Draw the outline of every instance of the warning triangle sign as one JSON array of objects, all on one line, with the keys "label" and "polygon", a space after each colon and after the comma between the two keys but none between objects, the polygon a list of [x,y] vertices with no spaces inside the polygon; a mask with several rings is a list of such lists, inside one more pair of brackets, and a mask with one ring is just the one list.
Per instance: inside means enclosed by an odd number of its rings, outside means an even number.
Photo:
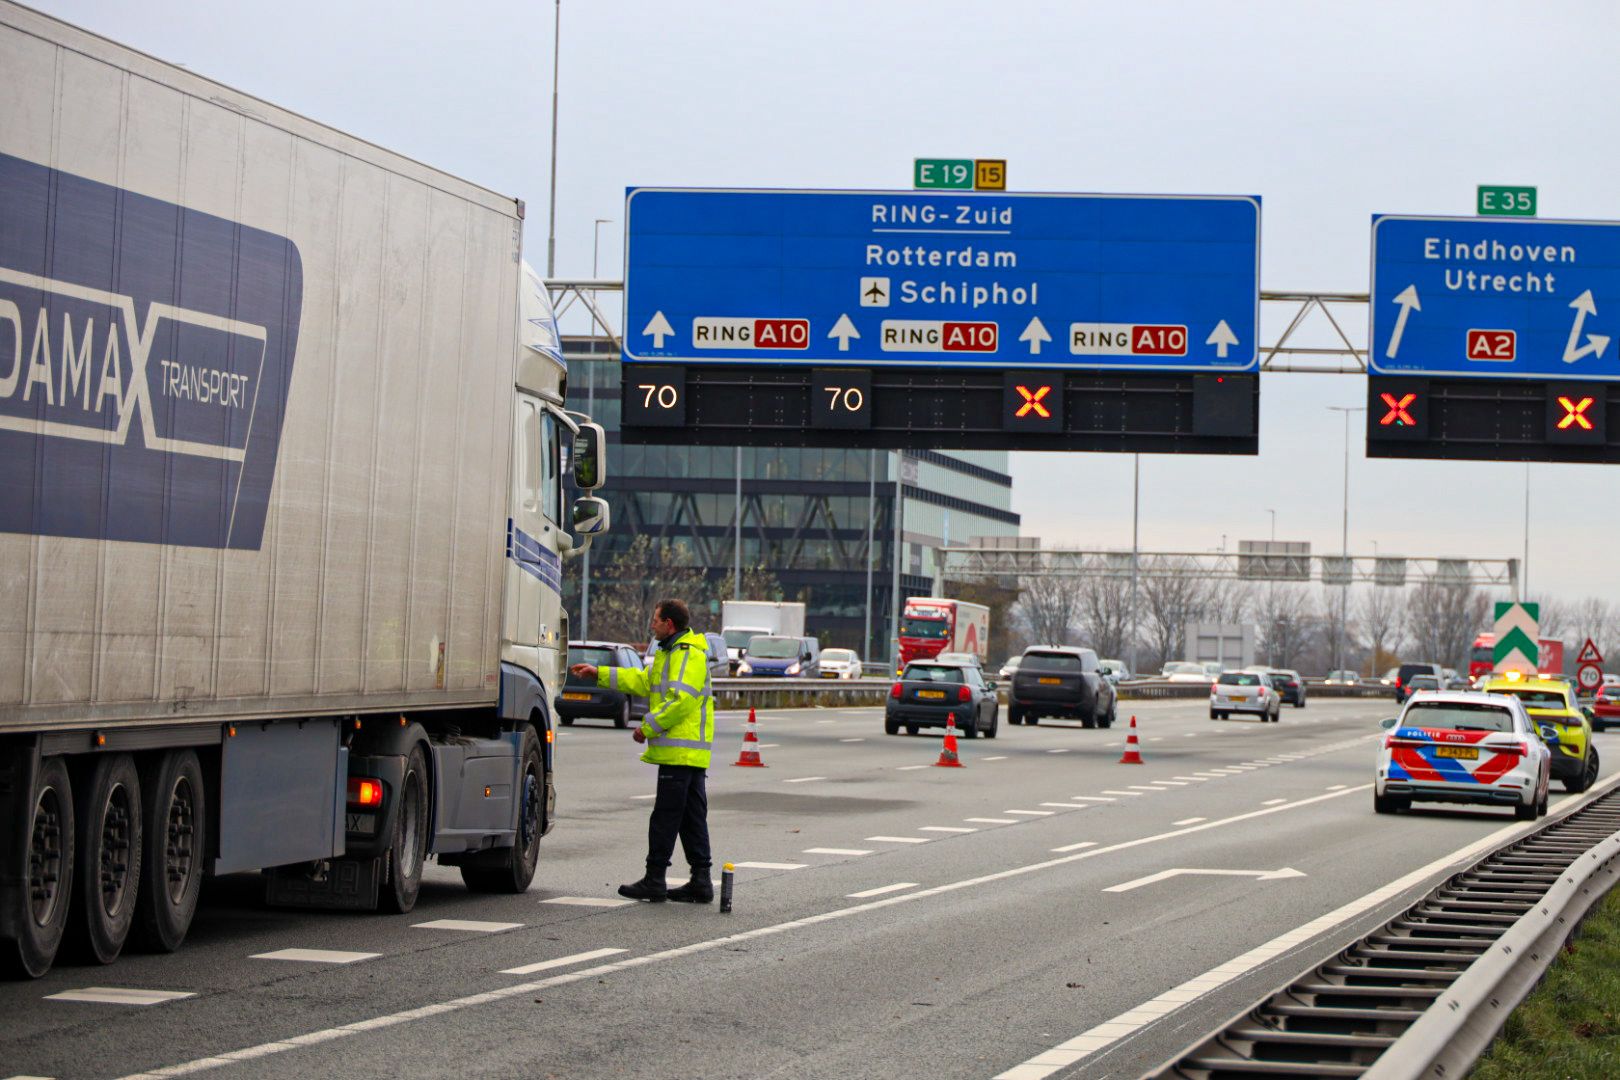
[{"label": "warning triangle sign", "polygon": [[1577,664],[1603,664],[1603,658],[1597,649],[1592,639],[1587,638],[1576,660]]}]

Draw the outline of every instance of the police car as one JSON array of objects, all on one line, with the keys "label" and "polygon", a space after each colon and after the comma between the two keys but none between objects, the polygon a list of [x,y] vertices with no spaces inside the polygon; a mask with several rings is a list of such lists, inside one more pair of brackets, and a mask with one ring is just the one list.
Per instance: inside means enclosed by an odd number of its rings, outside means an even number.
[{"label": "police car", "polygon": [[1381,815],[1409,809],[1414,801],[1445,802],[1511,806],[1520,820],[1534,820],[1547,811],[1552,755],[1547,742],[1557,740],[1558,730],[1549,724],[1538,728],[1518,698],[1474,692],[1418,692],[1409,699],[1400,717],[1382,721],[1385,732],[1375,778],[1374,809]]}]

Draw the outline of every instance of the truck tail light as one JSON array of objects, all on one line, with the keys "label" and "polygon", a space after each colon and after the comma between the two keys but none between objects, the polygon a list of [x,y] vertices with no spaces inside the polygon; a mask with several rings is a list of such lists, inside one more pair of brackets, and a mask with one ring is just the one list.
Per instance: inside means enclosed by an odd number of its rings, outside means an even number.
[{"label": "truck tail light", "polygon": [[383,800],[383,785],[380,779],[372,778],[350,777],[348,781],[347,801],[350,806],[381,807]]},{"label": "truck tail light", "polygon": [[967,702],[971,701],[971,690],[967,685],[963,685],[958,689],[957,697],[960,702]]},{"label": "truck tail light", "polygon": [[902,692],[902,684],[897,681],[892,685],[889,697],[895,699],[900,699]]}]

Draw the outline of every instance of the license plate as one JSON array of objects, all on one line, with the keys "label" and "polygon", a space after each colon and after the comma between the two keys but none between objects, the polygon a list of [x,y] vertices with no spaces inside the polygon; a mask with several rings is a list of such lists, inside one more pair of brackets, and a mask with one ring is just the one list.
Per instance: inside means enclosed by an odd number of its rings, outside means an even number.
[{"label": "license plate", "polygon": [[1234,693],[1230,695],[1231,700],[1236,701],[1244,701],[1248,700],[1248,695],[1241,693]]},{"label": "license plate", "polygon": [[1479,754],[1477,747],[1448,746],[1442,745],[1436,748],[1436,756],[1440,757],[1467,760],[1478,760]]},{"label": "license plate", "polygon": [[346,813],[346,832],[367,835],[375,835],[377,828],[377,822],[376,815],[368,813]]},{"label": "license plate", "polygon": [[562,697],[566,701],[587,702],[591,700],[591,694],[580,692],[563,692]]},{"label": "license plate", "polygon": [[919,698],[938,699],[944,699],[946,695],[944,691],[938,690],[920,690],[916,693]]},{"label": "license plate", "polygon": [[1060,678],[1048,677],[1040,677],[1037,682],[1041,685],[1061,685],[1062,680]]}]

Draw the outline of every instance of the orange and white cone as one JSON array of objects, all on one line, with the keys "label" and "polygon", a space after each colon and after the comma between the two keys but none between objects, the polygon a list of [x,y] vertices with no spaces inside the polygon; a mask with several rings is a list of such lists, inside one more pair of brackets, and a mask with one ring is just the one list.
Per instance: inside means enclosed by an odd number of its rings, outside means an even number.
[{"label": "orange and white cone", "polygon": [[1119,762],[1121,764],[1145,764],[1140,754],[1138,737],[1136,731],[1136,718],[1133,714],[1131,718],[1129,734],[1127,740],[1126,747]]},{"label": "orange and white cone", "polygon": [[939,759],[935,763],[935,767],[946,767],[959,768],[966,767],[959,761],[955,717],[955,712],[948,714],[948,721],[942,749]]},{"label": "orange and white cone", "polygon": [[754,708],[750,707],[743,742],[739,757],[733,766],[762,767],[767,767],[761,759],[756,731],[757,722]]}]

